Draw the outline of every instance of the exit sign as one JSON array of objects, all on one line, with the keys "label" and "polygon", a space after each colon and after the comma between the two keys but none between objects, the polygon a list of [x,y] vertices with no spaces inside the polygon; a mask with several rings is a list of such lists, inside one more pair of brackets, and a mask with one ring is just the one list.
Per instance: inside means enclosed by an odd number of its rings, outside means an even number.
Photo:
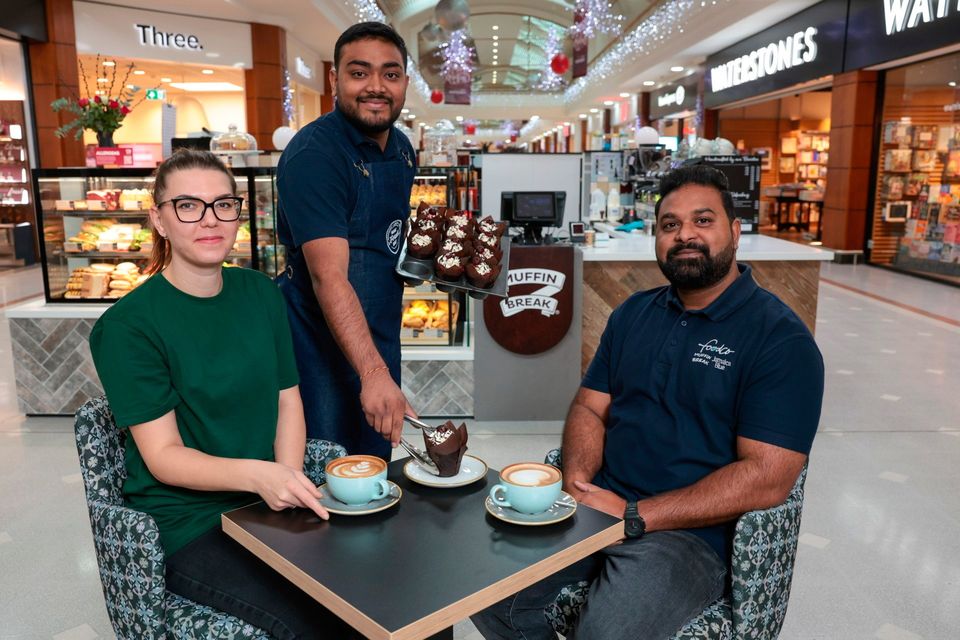
[{"label": "exit sign", "polygon": [[161,100],[165,99],[165,90],[159,89],[146,89],[146,100]]}]

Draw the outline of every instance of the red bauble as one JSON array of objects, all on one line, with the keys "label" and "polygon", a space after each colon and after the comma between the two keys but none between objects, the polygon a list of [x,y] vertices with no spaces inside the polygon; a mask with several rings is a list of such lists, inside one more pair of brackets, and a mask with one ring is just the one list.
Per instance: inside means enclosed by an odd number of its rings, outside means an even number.
[{"label": "red bauble", "polygon": [[441,103],[444,98],[443,92],[439,90],[433,90],[430,96],[431,103],[437,104]]},{"label": "red bauble", "polygon": [[464,128],[467,135],[475,135],[477,130],[477,125],[474,123],[467,123]]},{"label": "red bauble", "polygon": [[510,137],[510,142],[513,143],[517,142],[518,137],[517,134],[511,134]]},{"label": "red bauble", "polygon": [[563,53],[557,53],[551,60],[550,65],[553,72],[559,75],[563,75],[569,68],[570,64],[569,58]]}]

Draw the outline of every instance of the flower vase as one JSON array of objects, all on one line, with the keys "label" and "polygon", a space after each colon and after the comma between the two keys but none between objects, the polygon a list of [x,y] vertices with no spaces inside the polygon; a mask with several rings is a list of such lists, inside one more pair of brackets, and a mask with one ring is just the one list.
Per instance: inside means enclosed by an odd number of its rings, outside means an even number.
[{"label": "flower vase", "polygon": [[100,147],[116,147],[113,138],[113,131],[98,131],[96,133],[98,145]]}]

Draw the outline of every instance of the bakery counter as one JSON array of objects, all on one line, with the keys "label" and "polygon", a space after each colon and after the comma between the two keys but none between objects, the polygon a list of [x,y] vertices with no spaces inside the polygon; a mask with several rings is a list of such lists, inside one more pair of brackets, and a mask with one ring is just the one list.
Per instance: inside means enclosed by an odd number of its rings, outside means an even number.
[{"label": "bakery counter", "polygon": [[[109,308],[110,304],[59,304],[35,300],[5,309],[11,337],[18,404],[21,412],[30,415],[72,415],[88,399],[102,394],[102,388],[94,367],[88,344],[90,332],[99,317]],[[409,399],[422,415],[468,416],[474,413],[473,390],[473,348],[469,346],[404,346],[402,350],[402,382]]]},{"label": "bakery counter", "polygon": [[[656,261],[653,236],[634,235],[613,237],[605,245],[579,248],[583,261],[583,286],[581,370],[585,370],[595,352],[610,313],[632,293],[667,284]],[[793,309],[813,333],[815,329],[820,264],[833,258],[832,252],[762,235],[741,235],[737,256],[738,261],[748,263],[758,284],[774,293]]]}]

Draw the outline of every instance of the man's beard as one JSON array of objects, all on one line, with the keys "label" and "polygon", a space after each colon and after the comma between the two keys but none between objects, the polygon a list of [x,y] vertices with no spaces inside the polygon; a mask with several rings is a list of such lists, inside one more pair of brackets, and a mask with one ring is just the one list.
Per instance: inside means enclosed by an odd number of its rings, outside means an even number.
[{"label": "man's beard", "polygon": [[[729,272],[735,261],[735,248],[732,242],[715,256],[711,257],[708,246],[694,243],[672,246],[667,253],[664,261],[657,259],[660,269],[669,282],[678,289],[685,290],[703,289],[715,284],[724,278]],[[702,257],[692,258],[675,258],[676,254],[684,250],[696,250],[702,253]]]},{"label": "man's beard", "polygon": [[[386,94],[374,95],[369,94],[357,98],[354,102],[350,102],[338,100],[338,107],[347,120],[364,135],[371,136],[388,131],[400,115],[404,104],[395,104],[392,98]],[[366,99],[378,99],[387,101],[389,108],[389,115],[385,120],[380,116],[370,115],[362,116],[359,106],[359,102]]]}]

